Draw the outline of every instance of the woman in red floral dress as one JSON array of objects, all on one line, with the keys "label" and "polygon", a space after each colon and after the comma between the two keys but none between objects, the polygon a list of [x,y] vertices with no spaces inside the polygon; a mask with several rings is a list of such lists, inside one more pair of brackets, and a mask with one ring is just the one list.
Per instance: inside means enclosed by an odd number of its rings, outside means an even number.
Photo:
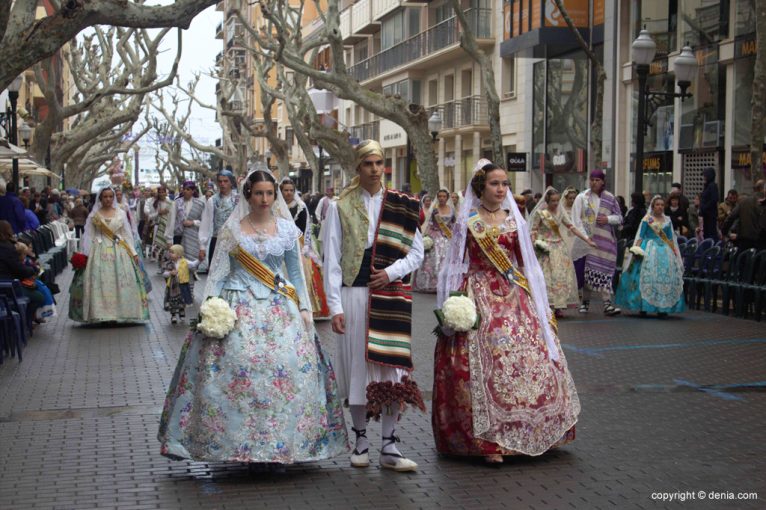
[{"label": "woman in red floral dress", "polygon": [[526,224],[510,195],[506,172],[488,161],[480,160],[466,193],[466,201],[460,212],[443,270],[440,274],[438,303],[442,303],[451,291],[461,290],[473,299],[480,317],[479,328],[465,333],[445,332],[439,335],[435,351],[435,370],[432,424],[438,453],[451,455],[482,456],[489,462],[502,462],[502,455],[538,455],[573,440],[580,402],[553,326],[542,272],[537,261]]}]

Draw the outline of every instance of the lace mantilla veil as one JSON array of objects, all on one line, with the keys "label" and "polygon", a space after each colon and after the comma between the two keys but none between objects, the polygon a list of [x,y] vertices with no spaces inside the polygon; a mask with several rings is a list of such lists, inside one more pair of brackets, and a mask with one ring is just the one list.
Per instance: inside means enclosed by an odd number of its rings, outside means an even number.
[{"label": "lace mantilla veil", "polygon": [[[535,309],[540,321],[550,360],[557,361],[559,356],[554,334],[550,325],[551,312],[549,306],[546,286],[542,270],[537,260],[532,243],[529,229],[515,202],[510,188],[501,207],[511,211],[518,229],[518,238],[524,263],[523,272],[529,284]],[[437,305],[440,309],[451,292],[458,291],[463,283],[464,276],[468,269],[465,247],[466,243],[468,218],[471,211],[479,206],[480,200],[473,192],[469,179],[464,195],[464,199],[457,214],[456,222],[453,228],[453,236],[448,246],[447,253],[440,271],[437,286]],[[480,159],[475,165],[471,177],[479,170],[492,162],[486,159]]]},{"label": "lace mantilla veil", "polygon": [[[217,290],[220,284],[230,273],[230,260],[229,253],[239,244],[241,236],[240,223],[250,212],[250,207],[248,201],[243,194],[238,202],[236,207],[223,226],[216,241],[215,252],[209,267],[209,271],[203,295],[203,299],[213,296],[217,298]],[[294,225],[293,218],[279,188],[277,183],[276,188],[276,198],[272,208],[272,213],[275,219],[284,219]],[[270,175],[276,183],[275,175],[263,164],[252,166],[242,183],[246,182],[254,171],[262,171]],[[301,303],[301,307],[305,308],[312,313],[311,302]],[[307,284],[302,262],[299,266],[305,286]]]},{"label": "lace mantilla veil", "polygon": [[134,242],[133,235],[127,213],[117,204],[116,197],[116,193],[114,189],[111,185],[105,185],[99,189],[93,207],[86,220],[80,243],[80,252],[86,255],[89,255],[90,250],[93,239],[91,237],[93,217],[103,208],[101,202],[101,194],[107,190],[111,190],[115,195],[114,201],[112,207],[117,211],[115,217],[119,217],[123,224],[128,225],[127,234],[122,237],[130,237],[124,240],[132,246]]}]

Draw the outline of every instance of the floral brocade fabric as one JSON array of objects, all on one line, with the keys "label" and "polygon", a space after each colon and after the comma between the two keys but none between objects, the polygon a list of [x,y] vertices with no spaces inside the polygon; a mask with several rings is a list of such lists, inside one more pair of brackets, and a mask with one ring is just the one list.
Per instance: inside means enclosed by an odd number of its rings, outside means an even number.
[{"label": "floral brocade fabric", "polygon": [[[538,455],[573,440],[580,402],[557,338],[560,359],[556,363],[549,360],[542,330],[531,299],[523,289],[509,282],[495,269],[469,234],[467,248],[470,259],[470,268],[464,282],[464,290],[473,295],[481,319],[479,329],[450,336],[440,336],[436,344],[433,413],[432,421],[437,450],[442,454],[465,455]],[[500,233],[499,244],[521,268],[516,230]]]},{"label": "floral brocade fabric", "polygon": [[[232,258],[230,271],[219,295],[237,315],[236,326],[225,338],[218,340],[196,333],[188,335],[167,394],[158,437],[161,443],[161,453],[173,459],[291,464],[326,459],[347,451],[348,445],[341,401],[338,397],[335,374],[313,331],[307,331],[295,302],[267,288]],[[260,241],[248,237],[241,239],[241,246],[277,273],[284,262],[288,275],[298,276],[302,257],[294,236],[282,236]],[[300,295],[304,296],[302,283],[293,278]]]},{"label": "floral brocade fabric", "polygon": [[[537,252],[537,256],[545,278],[549,302],[551,306],[557,309],[563,309],[575,305],[579,302],[577,282],[574,265],[569,253],[569,246],[562,236],[563,232],[568,232],[567,226],[562,222],[558,224],[558,233],[551,229],[547,221],[542,218],[540,214],[535,214],[531,220],[533,232],[537,232],[537,238],[547,242],[549,249],[548,253]],[[552,221],[557,221],[554,217]]]},{"label": "floral brocade fabric", "polygon": [[[433,239],[433,248],[425,252],[423,262],[421,266],[415,274],[413,285],[413,290],[419,292],[425,292],[432,293],[436,291],[438,276],[440,270],[446,254],[449,241],[440,228],[435,217],[439,212],[435,210],[424,233]],[[454,223],[454,216],[441,216],[443,222],[451,228]]]}]

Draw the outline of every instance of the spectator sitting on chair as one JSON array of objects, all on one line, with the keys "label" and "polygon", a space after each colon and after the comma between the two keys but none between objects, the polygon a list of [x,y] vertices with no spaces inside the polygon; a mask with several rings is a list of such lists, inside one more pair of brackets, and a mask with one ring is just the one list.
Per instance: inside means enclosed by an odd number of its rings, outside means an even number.
[{"label": "spectator sitting on chair", "polygon": [[25,230],[33,230],[37,229],[40,225],[39,221],[37,217],[34,212],[29,209],[29,198],[22,196],[20,199],[25,209],[24,210],[26,222]]},{"label": "spectator sitting on chair", "polygon": [[[20,280],[36,276],[35,268],[25,266],[21,261],[17,252],[16,245],[13,239],[14,235],[12,227],[8,221],[0,220],[0,280],[11,280],[16,279]],[[38,307],[42,306],[44,302],[44,295],[37,290],[21,287],[23,295],[31,300],[27,311],[33,318]]]}]

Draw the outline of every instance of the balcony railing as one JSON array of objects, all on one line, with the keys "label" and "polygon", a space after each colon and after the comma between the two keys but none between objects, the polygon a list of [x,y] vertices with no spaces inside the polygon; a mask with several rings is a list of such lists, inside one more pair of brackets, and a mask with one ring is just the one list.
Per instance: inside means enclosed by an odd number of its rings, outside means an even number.
[{"label": "balcony railing", "polygon": [[[461,30],[459,22],[456,17],[452,17],[410,38],[350,67],[349,72],[353,78],[361,82],[375,77],[383,73],[434,53],[455,44],[459,43]],[[480,39],[492,38],[492,9],[467,9],[466,15],[476,37]]]},{"label": "balcony railing", "polygon": [[380,121],[374,121],[372,122],[350,127],[350,136],[359,140],[365,140],[370,139],[377,140],[379,139],[380,125]]},{"label": "balcony railing", "polygon": [[215,32],[215,38],[218,39],[222,39],[223,37],[223,22],[220,22],[217,26]]},{"label": "balcony railing", "polygon": [[433,113],[437,109],[442,120],[442,129],[451,129],[479,125],[488,125],[488,108],[485,96],[476,95],[447,102],[431,108],[429,114]]}]

